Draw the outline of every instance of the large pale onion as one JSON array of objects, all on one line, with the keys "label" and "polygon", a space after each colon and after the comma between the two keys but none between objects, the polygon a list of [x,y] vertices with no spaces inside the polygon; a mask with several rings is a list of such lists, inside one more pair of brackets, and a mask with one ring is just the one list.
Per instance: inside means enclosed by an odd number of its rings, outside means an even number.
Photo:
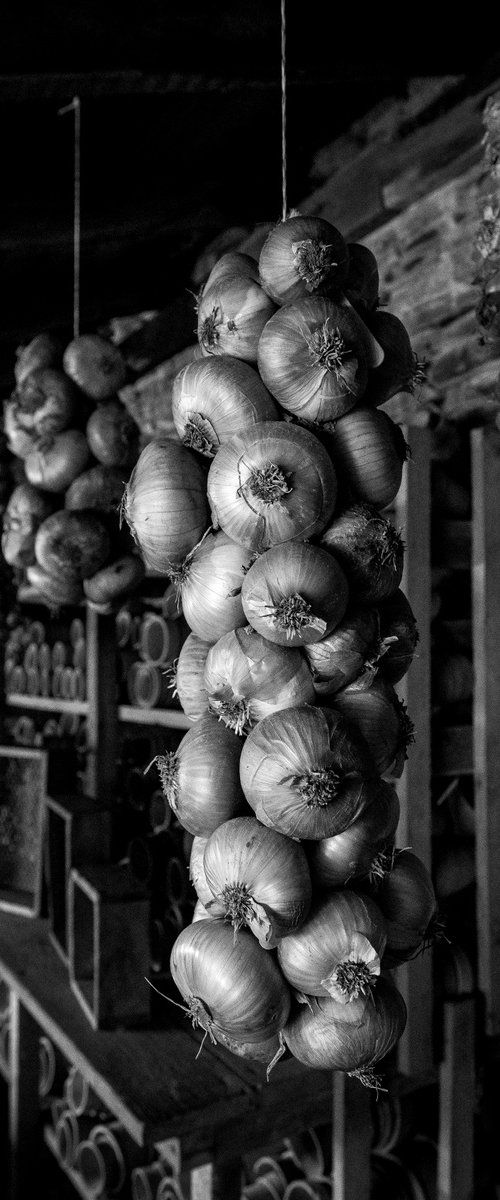
[{"label": "large pale onion", "polygon": [[194,836],[208,837],[220,824],[232,817],[247,814],[248,808],[239,779],[239,762],[242,743],[235,733],[210,712],[198,719],[182,738],[176,750],[157,756],[154,761],[158,771],[163,791],[174,814],[185,829]]},{"label": "large pale onion", "polygon": [[262,422],[222,446],[210,465],[207,482],[207,490],[214,527],[220,526],[230,537],[249,548],[260,552],[272,545],[291,540],[306,540],[321,532],[333,515],[337,494],[336,475],[330,457],[316,436],[307,429],[284,422]]},{"label": "large pale onion", "polygon": [[314,996],[330,995],[343,1004],[349,1003],[362,995],[369,996],[380,975],[381,961],[386,943],[385,921],[377,904],[369,896],[362,896],[347,888],[335,890],[317,897],[304,921],[278,945],[278,960],[285,977],[296,992]]},{"label": "large pale onion", "polygon": [[341,716],[328,709],[317,708],[307,705],[287,708],[263,718],[249,732],[243,745],[240,763],[240,777],[245,796],[260,821],[291,837],[312,840],[328,837],[340,832],[356,819],[373,796],[377,783],[374,766],[366,744]]},{"label": "large pale onion", "polygon": [[258,345],[258,368],[264,383],[283,409],[297,418],[321,424],[334,422],[352,409],[361,398],[367,385],[368,371],[364,340],[361,334],[357,314],[348,306],[318,296],[286,305],[275,313],[264,326]]},{"label": "large pale onion", "polygon": [[271,229],[262,247],[259,258],[259,272],[262,285],[269,296],[279,305],[292,303],[304,297],[338,292],[347,277],[349,260],[349,254],[346,242],[340,231],[328,221],[318,216],[293,213],[285,217]]},{"label": "large pale onion", "polygon": [[241,601],[246,619],[257,631],[273,642],[292,647],[318,642],[338,624],[344,614],[348,600],[348,585],[343,570],[331,554],[314,544],[293,541],[270,547],[249,566],[242,580]]},{"label": "large pale onion", "polygon": [[231,819],[219,826],[208,838],[203,853],[203,871],[212,896],[223,909],[223,914],[236,931],[247,926],[263,947],[270,950],[302,924],[308,913],[312,896],[311,880],[305,851],[301,843],[263,825],[254,816]]},{"label": "large pale onion", "polygon": [[311,674],[307,662],[298,648],[289,648],[271,643],[249,625],[235,629],[224,635],[211,647],[205,663],[204,680],[210,710],[227,726],[242,736],[264,717],[281,709],[314,702],[314,691]]},{"label": "large pale onion", "polygon": [[280,419],[279,409],[253,366],[242,360],[229,355],[196,360],[184,366],[174,379],[172,391],[172,417],[179,436],[184,444],[208,457],[212,458],[223,443],[259,421]]},{"label": "large pale onion", "polygon": [[247,623],[242,604],[241,590],[246,571],[251,561],[251,552],[233,540],[221,530],[208,530],[200,541],[179,565],[171,568],[170,577],[176,588],[178,604],[192,632],[200,638],[213,644],[224,634]]},{"label": "large pale onion", "polygon": [[380,513],[376,507],[362,502],[345,507],[337,513],[323,531],[319,539],[320,544],[331,551],[344,570],[349,586],[350,600],[364,604],[374,604],[392,595],[399,587],[403,571],[405,547],[401,532],[389,518]]},{"label": "large pale onion", "polygon": [[275,304],[260,285],[257,264],[252,272],[246,266],[244,271],[223,270],[205,284],[198,302],[197,313],[197,332],[198,340],[205,355],[230,355],[253,364],[257,363],[257,352],[260,335],[266,323],[275,311]]},{"label": "large pale onion", "polygon": [[168,438],[159,438],[151,441],[143,448],[126,485],[122,501],[122,516],[126,521],[148,567],[157,572],[168,574],[172,564],[181,561],[195,546],[210,523],[206,495],[206,475],[195,454],[181,444]]}]

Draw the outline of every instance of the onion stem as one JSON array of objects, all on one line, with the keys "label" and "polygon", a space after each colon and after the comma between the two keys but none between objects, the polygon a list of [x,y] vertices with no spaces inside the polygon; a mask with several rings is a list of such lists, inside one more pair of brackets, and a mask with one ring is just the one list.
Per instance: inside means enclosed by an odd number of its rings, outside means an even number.
[{"label": "onion stem", "polygon": [[272,617],[275,624],[286,631],[287,636],[291,637],[295,632],[299,631],[305,626],[309,625],[311,620],[312,607],[300,594],[294,593],[293,595],[285,596],[271,609]]},{"label": "onion stem", "polygon": [[350,390],[344,377],[342,368],[345,359],[353,352],[346,346],[338,325],[332,329],[330,319],[326,318],[322,326],[315,330],[308,342],[310,355],[314,363],[334,373],[337,379],[345,383],[347,390]]},{"label": "onion stem", "polygon": [[294,259],[294,265],[300,278],[304,281],[307,291],[313,292],[324,280],[331,268],[338,266],[338,263],[332,261],[331,252],[332,246],[310,238],[292,243],[292,248]]},{"label": "onion stem", "polygon": [[372,861],[368,874],[369,882],[376,887],[381,880],[393,869],[394,863],[398,852],[393,845],[385,847],[379,851]]},{"label": "onion stem", "polygon": [[373,1068],[358,1068],[347,1073],[350,1078],[356,1078],[360,1083],[367,1087],[375,1089],[376,1093],[380,1091],[388,1092],[388,1089],[382,1086],[381,1077],[380,1075],[375,1074]]},{"label": "onion stem", "polygon": [[146,770],[155,762],[160,778],[162,789],[170,805],[175,809],[175,803],[179,788],[178,775],[178,765],[177,756],[174,751],[170,751],[163,755],[157,755],[152,761]]},{"label": "onion stem", "polygon": [[242,736],[246,734],[251,724],[249,703],[242,697],[239,698],[234,696],[229,699],[215,697],[211,696],[209,699],[209,709],[232,730],[238,735]]},{"label": "onion stem", "polygon": [[324,807],[337,798],[342,779],[341,773],[332,767],[311,770],[308,774],[294,779],[297,789],[310,808]]},{"label": "onion stem", "polygon": [[258,499],[268,506],[280,501],[283,495],[289,494],[292,490],[288,483],[287,476],[276,464],[270,462],[261,468],[254,468],[244,485],[238,489],[238,495],[243,494],[246,488]]},{"label": "onion stem", "polygon": [[339,963],[335,970],[333,978],[339,990],[350,1001],[361,995],[369,995],[374,982],[374,977],[369,964],[361,960],[350,959]]},{"label": "onion stem", "polygon": [[200,340],[205,349],[209,351],[214,349],[218,344],[220,339],[220,335],[217,328],[218,325],[222,324],[222,316],[220,312],[219,306],[215,305],[210,314],[206,317],[201,326],[200,333]]},{"label": "onion stem", "polygon": [[220,894],[220,898],[225,907],[226,913],[226,917],[230,919],[236,932],[244,925],[249,925],[253,915],[252,898],[245,883],[233,883],[225,886]]},{"label": "onion stem", "polygon": [[218,441],[211,425],[208,421],[199,414],[194,414],[186,420],[184,432],[182,440],[185,445],[194,450],[206,456],[213,457],[218,449]]}]

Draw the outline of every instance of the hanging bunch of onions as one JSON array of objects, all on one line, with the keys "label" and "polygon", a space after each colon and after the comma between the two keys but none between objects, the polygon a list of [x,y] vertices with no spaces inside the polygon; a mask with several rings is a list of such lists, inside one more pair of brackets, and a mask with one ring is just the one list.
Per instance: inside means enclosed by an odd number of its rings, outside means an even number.
[{"label": "hanging bunch of onions", "polygon": [[366,316],[369,327],[384,351],[384,358],[380,365],[370,372],[365,402],[374,406],[379,406],[400,392],[414,393],[416,388],[424,379],[424,369],[413,350],[408,332],[402,321],[394,314],[385,309],[377,309]]},{"label": "hanging bunch of onions", "polygon": [[210,465],[207,482],[207,491],[214,527],[220,526],[231,538],[249,548],[260,552],[278,543],[311,538],[325,527],[333,515],[337,496],[336,475],[330,457],[316,436],[308,430],[285,422],[264,421],[222,446]]},{"label": "hanging bunch of onions", "polygon": [[195,722],[182,738],[177,749],[155,757],[154,762],[158,771],[163,791],[174,814],[185,829],[194,836],[208,836],[221,824],[232,817],[246,814],[249,810],[239,781],[239,762],[242,744],[239,738],[212,713],[207,713]]},{"label": "hanging bunch of onions", "polygon": [[377,785],[377,775],[367,746],[341,715],[329,709],[315,708],[307,704],[284,709],[262,719],[250,731],[243,745],[240,762],[240,777],[245,797],[260,821],[293,838],[312,840],[330,837],[344,829],[356,819],[373,796]]},{"label": "hanging bunch of onions", "polygon": [[353,605],[348,607],[342,621],[328,634],[322,639],[304,646],[304,652],[312,672],[315,693],[319,697],[335,693],[359,677],[368,673],[372,679],[377,669],[380,651],[379,624],[376,608],[367,606]]},{"label": "hanging bunch of onions", "polygon": [[94,508],[104,513],[113,514],[118,514],[121,500],[123,495],[123,472],[115,468],[98,463],[85,470],[74,479],[65,492],[64,501],[64,507],[68,509],[85,509]]},{"label": "hanging bunch of onions", "polygon": [[243,626],[223,635],[211,648],[207,656],[204,674],[204,685],[208,695],[209,709],[231,730],[242,736],[264,717],[279,710],[302,704],[312,704],[315,698],[311,672],[300,650],[271,643],[250,626]]},{"label": "hanging bunch of onions", "polygon": [[215,455],[220,446],[237,434],[261,420],[278,420],[280,416],[278,407],[263,383],[257,371],[247,362],[229,355],[193,360],[182,368],[174,380],[172,391],[172,418],[179,437],[185,445],[211,458]]},{"label": "hanging bunch of onions", "polygon": [[97,403],[108,400],[115,395],[126,382],[127,372],[126,364],[120,349],[111,342],[97,333],[80,334],[72,339],[66,347],[63,356],[63,366],[66,373],[81,389],[83,393]]},{"label": "hanging bunch of onions", "polygon": [[380,677],[376,677],[370,686],[366,687],[365,680],[358,679],[331,697],[331,704],[345,719],[356,727],[369,746],[377,771],[381,774],[389,774],[397,778],[401,775],[407,756],[408,746],[413,740],[413,725],[408,715],[405,704],[399,697],[392,684]]},{"label": "hanging bunch of onions", "polygon": [[304,922],[309,910],[312,896],[311,880],[305,851],[301,843],[261,824],[254,816],[231,819],[218,827],[208,838],[203,855],[203,867],[205,879],[217,904],[222,905],[224,917],[232,923],[236,932],[244,926],[250,930],[265,949],[272,949]]},{"label": "hanging bunch of onions", "polygon": [[222,1044],[238,1056],[268,1063],[279,1046],[279,1036],[288,1019],[291,1005],[291,993],[274,956],[265,950],[249,930],[242,928],[236,936],[230,924],[218,919],[210,918],[191,923],[180,932],[171,951],[170,964],[172,978],[187,1006],[193,1025],[206,1031],[212,1042]]},{"label": "hanging bunch of onions", "polygon": [[377,605],[380,627],[380,638],[386,649],[378,664],[378,671],[382,676],[394,685],[404,677],[412,664],[419,640],[419,632],[415,615],[408,599],[402,589],[398,588],[395,592]]},{"label": "hanging bunch of onions", "polygon": [[233,540],[221,530],[216,531],[209,529],[181,563],[170,567],[170,578],[176,589],[178,605],[191,630],[201,639],[213,644],[224,634],[247,623],[243,609],[241,591],[245,573],[251,561],[251,552]]},{"label": "hanging bunch of onions", "polygon": [[26,375],[18,385],[13,397],[18,424],[36,437],[56,434],[69,427],[76,420],[80,406],[78,392],[73,383],[63,371],[54,367],[47,366],[37,368]]},{"label": "hanging bunch of onions", "polygon": [[121,513],[141,551],[146,566],[160,573],[168,573],[172,563],[181,561],[195,546],[210,523],[209,518],[206,491],[206,476],[195,454],[181,444],[167,438],[157,438],[145,445],[133,469],[122,497]]},{"label": "hanging bunch of onions", "polygon": [[360,996],[347,1005],[329,995],[316,997],[307,1005],[295,1006],[283,1031],[283,1043],[299,1061],[310,1067],[342,1071],[359,1079],[364,1085],[377,1088],[380,1082],[372,1070],[394,1047],[404,1031],[407,1017],[406,1005],[401,993],[392,981],[382,975],[370,997]]},{"label": "hanging bunch of onions", "polygon": [[292,213],[282,220],[271,229],[262,247],[259,258],[259,273],[262,286],[277,305],[288,305],[308,296],[337,294],[346,280],[349,266],[349,252],[344,238],[336,227],[323,218]]},{"label": "hanging bunch of onions", "polygon": [[14,374],[17,385],[21,385],[31,372],[40,368],[53,367],[60,368],[62,361],[63,345],[59,338],[48,330],[36,335],[26,344],[19,346],[16,351],[16,360],[14,366]]},{"label": "hanging bunch of onions", "polygon": [[236,269],[230,266],[225,269],[219,269],[214,276],[210,275],[199,297],[197,308],[197,333],[198,341],[205,355],[228,355],[256,364],[259,338],[266,323],[275,311],[275,305],[260,284],[258,266],[250,263]]},{"label": "hanging bunch of onions", "polygon": [[343,831],[333,836],[310,843],[307,853],[314,888],[339,888],[364,877],[377,881],[392,864],[395,836],[400,814],[400,805],[397,792],[393,784],[381,778],[373,790],[371,798],[357,818]]},{"label": "hanging bunch of onions", "polygon": [[370,248],[359,242],[348,242],[349,262],[348,272],[343,287],[343,293],[356,310],[367,319],[367,314],[372,314],[378,309],[380,280],[377,260]]},{"label": "hanging bunch of onions", "polygon": [[9,565],[21,568],[35,561],[35,537],[40,524],[52,513],[52,505],[49,497],[27,482],[16,486],[11,493],[3,513],[1,547],[3,557]]},{"label": "hanging bunch of onions", "polygon": [[370,891],[383,914],[387,933],[387,943],[383,965],[389,969],[413,957],[433,939],[438,909],[436,894],[430,873],[418,855],[408,849],[394,851],[390,867],[379,877],[372,880]]},{"label": "hanging bunch of onions", "polygon": [[332,431],[331,452],[339,482],[347,496],[351,495],[360,501],[382,509],[393,502],[401,486],[403,467],[407,457],[407,445],[400,427],[383,410],[360,404],[340,417]]},{"label": "hanging bunch of onions", "polygon": [[196,721],[208,711],[208,695],[204,683],[204,674],[207,656],[212,644],[190,632],[185,639],[180,649],[178,657],[174,665],[174,693],[178,698],[184,713],[192,721]]},{"label": "hanging bunch of onions", "polygon": [[360,332],[358,316],[350,307],[324,297],[303,299],[279,309],[267,322],[260,337],[258,349],[258,368],[265,385],[285,411],[304,420],[321,424],[335,422],[357,404],[365,391],[368,380],[368,368],[364,342]]},{"label": "hanging bunch of onions", "polygon": [[70,428],[53,435],[47,436],[37,442],[25,458],[25,473],[29,482],[45,491],[54,492],[65,492],[72,482],[86,467],[90,458],[90,449],[84,432],[76,428]]},{"label": "hanging bunch of onions", "polygon": [[94,510],[72,511],[61,509],[47,517],[38,528],[35,539],[35,553],[38,564],[52,576],[60,576],[68,580],[81,581],[93,575],[103,567],[109,556],[111,545],[108,529],[104,519]]},{"label": "hanging bunch of onions", "polygon": [[269,641],[288,646],[303,646],[317,642],[337,626],[347,608],[348,586],[343,570],[330,553],[311,543],[290,541],[273,546],[255,559],[247,569],[242,582],[241,599],[244,614],[248,622]]},{"label": "hanging bunch of onions", "polygon": [[342,567],[348,581],[350,600],[365,604],[375,604],[393,594],[400,585],[403,571],[405,547],[401,533],[387,517],[380,513],[374,505],[357,503],[342,509],[324,529],[318,542],[332,552]]},{"label": "hanging bunch of onions", "polygon": [[121,401],[115,398],[105,403],[98,404],[90,415],[86,425],[86,436],[92,453],[98,462],[108,467],[130,469],[137,459],[139,451],[139,428]]},{"label": "hanging bunch of onions", "polygon": [[369,996],[380,975],[381,962],[386,942],[385,920],[375,901],[348,889],[339,890],[316,897],[305,920],[278,945],[278,961],[285,977],[295,991],[306,996],[329,996],[346,1005],[361,996]]}]

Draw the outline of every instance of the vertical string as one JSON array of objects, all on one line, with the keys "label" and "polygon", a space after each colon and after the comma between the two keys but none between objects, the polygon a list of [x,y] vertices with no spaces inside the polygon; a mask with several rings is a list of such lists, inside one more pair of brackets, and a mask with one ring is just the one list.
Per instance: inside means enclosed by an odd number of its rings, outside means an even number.
[{"label": "vertical string", "polygon": [[73,336],[78,338],[80,329],[80,267],[81,245],[81,105],[79,97],[73,97],[72,103],[60,109],[58,115],[74,112],[74,208],[73,231]]},{"label": "vertical string", "polygon": [[287,169],[286,146],[286,27],[285,0],[281,0],[281,138],[282,160],[282,219],[285,220],[287,216]]}]

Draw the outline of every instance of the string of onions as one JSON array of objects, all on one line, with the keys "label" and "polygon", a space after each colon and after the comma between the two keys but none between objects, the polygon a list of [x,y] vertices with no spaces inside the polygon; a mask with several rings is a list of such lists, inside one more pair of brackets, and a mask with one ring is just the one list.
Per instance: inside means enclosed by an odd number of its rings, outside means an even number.
[{"label": "string of onions", "polygon": [[383,966],[390,968],[413,957],[433,941],[438,928],[438,904],[431,875],[421,858],[409,849],[397,849],[392,856],[390,868],[380,876],[373,879],[370,886],[371,892],[383,914],[387,933],[387,943]]},{"label": "string of onions", "polygon": [[278,407],[253,366],[241,359],[228,355],[192,361],[182,368],[174,379],[172,391],[172,418],[178,434],[185,445],[212,459],[222,443],[259,421],[279,419],[280,415]]},{"label": "string of onions", "polygon": [[359,404],[338,418],[332,433],[332,456],[340,486],[360,501],[382,509],[393,502],[401,486],[403,469],[408,453],[408,448],[400,428],[384,410]]},{"label": "string of onions", "polygon": [[213,644],[225,633],[247,623],[243,609],[241,591],[245,572],[251,563],[251,552],[235,542],[221,530],[216,531],[209,529],[181,563],[172,565],[169,576],[175,586],[178,606],[193,633],[203,640]]},{"label": "string of onions", "polygon": [[261,822],[291,837],[312,840],[330,837],[344,829],[357,818],[373,796],[377,781],[373,761],[366,744],[340,714],[331,709],[317,708],[307,705],[287,708],[261,719],[249,733],[243,745],[240,762],[241,785],[248,802]]},{"label": "string of onions", "polygon": [[370,800],[356,819],[343,831],[331,837],[309,843],[307,853],[314,888],[332,888],[343,887],[354,881],[365,877],[376,882],[392,865],[395,836],[400,814],[400,805],[398,795],[394,785],[384,779],[380,779]]},{"label": "string of onions", "polygon": [[207,656],[204,674],[204,685],[207,692],[209,709],[232,730],[242,736],[265,716],[278,710],[301,704],[314,703],[314,691],[312,678],[308,665],[300,650],[271,643],[248,624],[223,635],[211,648]]},{"label": "string of onions", "polygon": [[241,929],[236,936],[229,924],[214,917],[190,923],[180,932],[171,951],[170,966],[173,981],[185,1002],[194,1027],[201,1027],[213,1043],[220,1042],[233,1052],[243,1057],[268,1060],[278,1045],[278,1037],[288,1018],[291,1005],[291,993],[274,956],[265,950],[249,930]]},{"label": "string of onions", "polygon": [[239,763],[241,743],[231,730],[210,712],[198,719],[182,738],[176,750],[155,757],[152,761],[157,768],[164,794],[174,814],[185,829],[194,836],[208,837],[219,824],[232,817],[247,813],[248,809],[239,779]]},{"label": "string of onions", "polygon": [[338,293],[346,279],[349,267],[349,251],[344,238],[335,226],[323,218],[313,215],[304,215],[294,212],[273,226],[266,238],[259,255],[259,273],[262,286],[277,305],[290,304],[305,297],[321,294]]},{"label": "string of onions", "polygon": [[342,1071],[357,1078],[362,1084],[378,1089],[382,1084],[373,1069],[389,1052],[401,1037],[406,1024],[407,1012],[404,1000],[399,990],[388,978],[381,977],[375,990],[368,998],[362,996],[346,1005],[330,996],[314,998],[309,1005],[295,1006],[283,1031],[282,1042],[299,1061],[310,1067]]},{"label": "string of onions", "polygon": [[196,721],[208,711],[208,695],[204,685],[204,673],[207,655],[211,647],[211,643],[190,632],[185,639],[180,649],[178,657],[174,665],[173,678],[173,694],[177,695],[183,711],[191,721]]},{"label": "string of onions", "polygon": [[206,495],[206,474],[194,452],[179,443],[167,438],[159,438],[151,441],[143,448],[127,482],[122,499],[120,517],[126,521],[148,567],[160,573],[168,574],[172,563],[182,561],[198,542],[210,523]]},{"label": "string of onions", "polygon": [[225,918],[231,922],[235,932],[246,926],[265,949],[275,948],[282,938],[286,938],[302,924],[308,914],[312,897],[312,886],[306,854],[301,843],[261,824],[255,816],[230,819],[218,827],[207,840],[203,854],[203,869],[206,882],[214,899],[222,906]]},{"label": "string of onions", "polygon": [[390,774],[396,778],[400,776],[407,758],[408,746],[414,739],[414,728],[405,705],[396,692],[392,684],[380,677],[376,677],[370,687],[366,688],[364,679],[356,680],[331,697],[331,705],[355,726],[368,744],[377,770],[381,774]]},{"label": "string of onions", "polygon": [[242,582],[241,599],[244,614],[250,624],[272,642],[290,646],[306,645],[320,640],[338,624],[346,609],[348,598],[348,584],[342,569],[331,554],[314,544],[290,541],[270,548],[249,565]]},{"label": "string of onions", "polygon": [[361,996],[369,996],[380,975],[382,957],[386,943],[385,920],[375,901],[348,889],[340,889],[315,898],[308,914],[299,927],[280,942],[277,949],[278,961],[285,978],[299,996],[329,996],[346,1005]]},{"label": "string of onions", "polygon": [[388,647],[380,638],[377,609],[358,605],[353,605],[348,608],[342,621],[326,636],[319,641],[304,645],[304,652],[312,672],[315,691],[318,697],[333,694],[366,673],[371,681],[379,667],[381,656]]},{"label": "string of onions", "polygon": [[343,569],[348,582],[350,599],[362,604],[375,604],[393,594],[399,587],[402,577],[405,547],[401,533],[389,518],[380,513],[374,505],[357,503],[348,506],[336,514],[333,519],[324,529],[319,540],[320,544],[333,553]]},{"label": "string of onions", "polygon": [[298,300],[279,309],[264,326],[258,345],[258,368],[265,385],[284,410],[296,417],[320,424],[335,422],[354,407],[362,397],[368,382],[367,358],[357,316],[350,307],[323,297],[317,296]]},{"label": "string of onions", "polygon": [[221,447],[210,465],[207,481],[207,491],[214,528],[220,527],[234,540],[251,549],[261,552],[272,545],[294,539],[306,540],[321,532],[333,516],[337,493],[336,477],[331,458],[317,437],[308,430],[285,421],[262,421]]},{"label": "string of onions", "polygon": [[209,277],[199,297],[197,305],[197,338],[204,355],[230,355],[252,364],[257,362],[257,351],[260,336],[264,327],[275,311],[275,304],[260,285],[257,263],[254,267],[246,264],[244,270],[230,266]]}]

